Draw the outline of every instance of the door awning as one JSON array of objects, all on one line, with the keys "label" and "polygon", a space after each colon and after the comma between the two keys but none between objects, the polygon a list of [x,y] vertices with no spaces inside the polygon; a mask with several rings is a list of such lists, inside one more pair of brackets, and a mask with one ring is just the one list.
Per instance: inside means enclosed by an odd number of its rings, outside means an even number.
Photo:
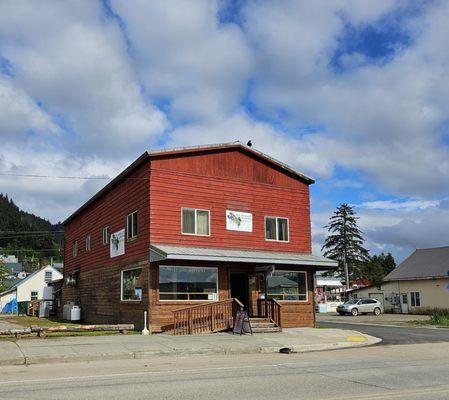
[{"label": "door awning", "polygon": [[339,265],[336,261],[320,256],[302,253],[257,251],[213,248],[169,245],[165,244],[155,244],[150,246],[150,262],[155,262],[167,260],[182,260],[232,262],[262,264],[294,265],[303,266],[311,266],[317,269],[330,269],[335,268]]}]

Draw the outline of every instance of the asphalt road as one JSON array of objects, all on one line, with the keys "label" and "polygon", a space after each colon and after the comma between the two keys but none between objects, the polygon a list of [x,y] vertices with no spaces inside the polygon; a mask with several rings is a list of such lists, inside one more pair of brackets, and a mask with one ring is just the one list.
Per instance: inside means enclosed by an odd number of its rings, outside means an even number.
[{"label": "asphalt road", "polygon": [[54,400],[105,399],[180,399],[217,400],[240,399],[251,400],[278,399],[323,399],[344,400],[423,399],[432,400],[449,398],[449,343],[358,348],[333,351],[287,355],[281,354],[212,356],[162,357],[145,360],[105,361],[69,364],[44,364],[25,366],[0,367],[0,399]]},{"label": "asphalt road", "polygon": [[377,337],[382,338],[382,342],[378,345],[407,344],[432,343],[449,342],[449,328],[433,328],[388,326],[371,324],[354,324],[348,323],[318,322],[318,327],[324,327],[354,330]]}]

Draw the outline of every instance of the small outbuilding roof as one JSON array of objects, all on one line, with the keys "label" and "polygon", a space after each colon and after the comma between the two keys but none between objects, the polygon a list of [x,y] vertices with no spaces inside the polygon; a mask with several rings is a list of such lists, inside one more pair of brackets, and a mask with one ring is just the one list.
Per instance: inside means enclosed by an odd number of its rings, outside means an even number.
[{"label": "small outbuilding roof", "polygon": [[449,246],[436,248],[418,249],[407,258],[398,266],[384,278],[384,281],[407,280],[441,278],[449,278]]},{"label": "small outbuilding roof", "polygon": [[165,260],[183,260],[206,261],[243,262],[259,264],[273,264],[296,265],[319,267],[326,269],[338,267],[338,263],[325,257],[302,253],[262,251],[235,250],[204,247],[181,246],[162,244],[150,245],[150,261],[155,262]]}]

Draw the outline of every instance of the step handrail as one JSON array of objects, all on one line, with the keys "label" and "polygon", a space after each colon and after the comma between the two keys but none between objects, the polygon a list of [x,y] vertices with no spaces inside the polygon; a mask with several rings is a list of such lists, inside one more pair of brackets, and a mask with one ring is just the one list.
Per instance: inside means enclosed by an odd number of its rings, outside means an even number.
[{"label": "step handrail", "polygon": [[243,310],[244,306],[238,299],[230,298],[226,300],[206,302],[202,304],[194,305],[173,310],[173,334],[176,335],[186,334],[207,333],[215,332],[232,329],[234,325],[235,315],[238,310]]},{"label": "step handrail", "polygon": [[[275,299],[271,298],[266,299],[262,299],[258,298],[258,308],[260,315],[268,319],[282,329],[282,304]],[[262,307],[262,303],[264,303],[265,301],[266,307]]]}]

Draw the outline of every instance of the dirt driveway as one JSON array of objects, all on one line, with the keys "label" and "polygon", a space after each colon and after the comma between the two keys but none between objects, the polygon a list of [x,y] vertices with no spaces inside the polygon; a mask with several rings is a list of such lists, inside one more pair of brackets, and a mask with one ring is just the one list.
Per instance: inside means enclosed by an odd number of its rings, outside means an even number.
[{"label": "dirt driveway", "polygon": [[430,317],[426,315],[398,314],[382,314],[378,316],[370,315],[363,315],[355,316],[349,315],[341,316],[337,313],[317,313],[316,318],[317,322],[347,323],[354,324],[371,324],[388,325],[409,326],[409,322],[415,320],[426,320]]}]

